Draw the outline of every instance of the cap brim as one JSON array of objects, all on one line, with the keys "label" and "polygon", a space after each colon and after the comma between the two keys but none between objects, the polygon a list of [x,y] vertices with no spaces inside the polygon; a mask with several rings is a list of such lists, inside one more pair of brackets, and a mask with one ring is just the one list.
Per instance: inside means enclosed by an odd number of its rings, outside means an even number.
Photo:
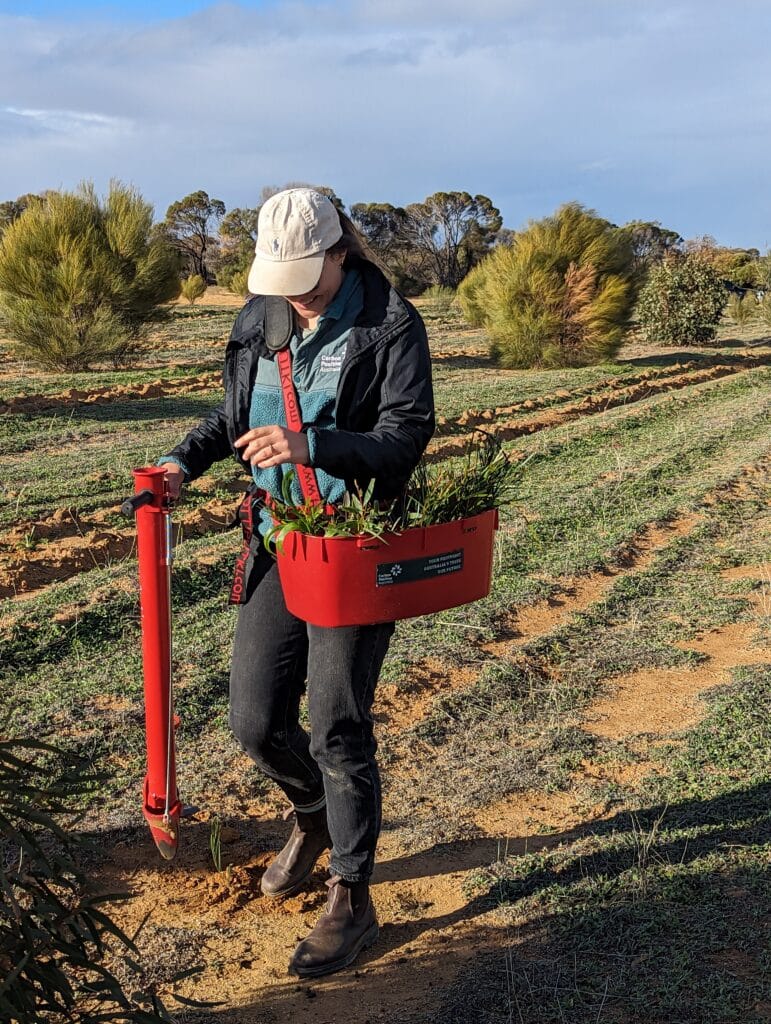
[{"label": "cap brim", "polygon": [[319,281],[322,272],[325,255],[324,252],[300,259],[281,262],[265,258],[258,253],[254,259],[248,275],[248,289],[252,294],[261,295],[299,296],[311,291]]}]

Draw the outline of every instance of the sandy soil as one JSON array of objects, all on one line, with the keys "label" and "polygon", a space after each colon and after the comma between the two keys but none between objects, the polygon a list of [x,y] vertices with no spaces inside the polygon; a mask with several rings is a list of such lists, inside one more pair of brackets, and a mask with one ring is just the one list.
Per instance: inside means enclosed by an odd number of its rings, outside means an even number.
[{"label": "sandy soil", "polygon": [[[383,832],[373,892],[382,929],[379,940],[350,971],[308,984],[289,977],[285,968],[295,944],[313,924],[325,901],[324,871],[321,863],[307,892],[280,904],[259,894],[258,878],[287,831],[275,803],[254,801],[237,827],[226,832],[225,871],[215,874],[210,865],[206,813],[185,827],[180,859],[169,866],[156,860],[148,841],[114,848],[105,885],[128,885],[136,895],[122,913],[122,923],[131,934],[141,927],[143,949],[169,959],[169,942],[176,943],[179,967],[202,957],[209,966],[201,976],[179,984],[180,994],[223,1002],[216,1019],[247,1024],[291,1020],[297,1023],[397,1021],[420,1013],[467,963],[489,950],[502,950],[509,939],[497,924],[495,910],[463,894],[462,882],[467,871],[488,865],[506,853],[545,849],[571,838],[576,830],[611,813],[606,805],[586,807],[580,793],[587,782],[635,782],[651,768],[650,763],[618,764],[611,763],[583,763],[568,791],[551,794],[535,791],[514,794],[480,810],[475,814],[476,834],[468,840],[410,852],[397,832]],[[709,631],[687,645],[705,657],[696,669],[651,671],[621,677],[585,711],[583,729],[616,740],[631,740],[652,732],[662,742],[695,723],[704,712],[697,695],[728,680],[732,667],[769,660],[771,650],[750,644],[756,624],[749,620]],[[507,645],[519,645],[563,623],[601,597],[618,574],[644,565],[675,536],[689,532],[699,519],[689,515],[664,527],[650,528],[635,546],[636,553],[610,572],[567,583],[560,601],[543,602],[513,615]],[[378,729],[399,730],[422,720],[435,694],[470,684],[470,670],[446,673],[427,660],[404,687],[382,686],[377,701]],[[771,579],[771,565],[728,569],[725,579]],[[759,615],[768,613],[768,587],[751,594]],[[203,950],[182,930],[176,938],[169,928],[193,928],[204,937]]]}]

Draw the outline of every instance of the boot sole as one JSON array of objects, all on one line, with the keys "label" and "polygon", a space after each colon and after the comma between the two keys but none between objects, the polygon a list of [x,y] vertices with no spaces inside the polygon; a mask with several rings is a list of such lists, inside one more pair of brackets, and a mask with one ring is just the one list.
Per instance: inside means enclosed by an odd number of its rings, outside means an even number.
[{"label": "boot sole", "polygon": [[310,878],[320,858],[331,847],[327,847],[321,851],[305,875],[290,886],[280,890],[267,890],[263,888],[261,882],[260,889],[264,896],[273,899],[282,899],[294,895],[302,889]]},{"label": "boot sole", "polygon": [[354,948],[345,957],[333,962],[311,968],[305,968],[290,966],[289,973],[301,978],[312,977],[318,977],[342,970],[351,965],[361,952],[373,944],[379,936],[379,925],[375,921],[360,939]]}]

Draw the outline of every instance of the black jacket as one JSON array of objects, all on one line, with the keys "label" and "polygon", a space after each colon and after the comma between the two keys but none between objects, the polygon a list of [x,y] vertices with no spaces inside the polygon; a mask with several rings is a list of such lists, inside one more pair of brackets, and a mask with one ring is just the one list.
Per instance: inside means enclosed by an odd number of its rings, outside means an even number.
[{"label": "black jacket", "polygon": [[[435,425],[430,358],[424,324],[412,305],[399,295],[379,270],[367,261],[356,261],[364,286],[364,307],[349,337],[338,383],[336,403],[336,430],[315,430],[315,466],[345,481],[349,490],[356,486],[363,488],[376,479],[375,498],[389,499],[399,495],[431,438]],[[232,452],[251,476],[251,467],[233,446],[233,441],[248,430],[251,391],[259,358],[275,358],[264,342],[264,297],[256,296],[246,304],[236,319],[226,351],[223,378],[225,398],[169,455],[178,459],[189,469],[189,479],[194,479]]]}]

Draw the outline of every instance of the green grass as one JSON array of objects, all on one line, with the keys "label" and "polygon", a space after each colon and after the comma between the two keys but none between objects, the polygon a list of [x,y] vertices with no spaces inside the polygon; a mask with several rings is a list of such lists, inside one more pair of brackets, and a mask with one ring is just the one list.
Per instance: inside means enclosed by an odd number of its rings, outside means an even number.
[{"label": "green grass", "polygon": [[547,579],[589,572],[613,561],[643,527],[697,507],[706,492],[733,476],[741,465],[751,462],[768,450],[771,434],[766,386],[771,374],[765,369],[700,385],[673,398],[659,396],[642,406],[609,411],[598,424],[596,417],[514,442],[517,449],[534,455],[518,486],[512,508],[503,513],[493,592],[489,598],[476,604],[401,624],[391,650],[402,664],[430,655],[452,659],[468,656],[469,642],[493,638],[501,610],[544,597],[554,588]]},{"label": "green grass", "polygon": [[[749,1021],[763,995],[760,980],[731,973],[727,948],[754,959],[759,979],[769,965],[755,938],[768,922],[757,909],[767,897],[763,866],[769,840],[767,815],[769,666],[738,671],[731,686],[713,695],[704,721],[684,737],[607,741],[582,729],[586,709],[621,673],[672,666],[698,667],[703,656],[687,645],[702,630],[746,620],[759,643],[771,629],[749,603],[762,579],[725,580],[721,570],[768,559],[770,529],[767,475],[740,473],[770,451],[769,367],[760,366],[506,442],[509,449],[532,456],[497,535],[493,592],[485,601],[399,624],[382,676],[412,692],[427,657],[440,670],[475,669],[476,683],[438,697],[415,726],[381,736],[387,823],[407,851],[473,839],[475,809],[525,788],[551,792],[576,786],[583,761],[623,763],[660,758],[662,768],[636,787],[584,784],[586,807],[605,803],[611,819],[563,836],[550,852],[500,859],[467,878],[468,914],[493,912],[509,933],[510,957],[486,953],[420,1018],[421,1022],[668,1022]],[[0,605],[0,731],[53,739],[86,757],[106,775],[96,819],[104,829],[140,828],[137,792],[145,767],[136,564],[128,559]],[[169,449],[219,398],[212,392],[0,416],[0,527],[27,524],[57,508],[107,509],[132,489],[130,470]],[[234,532],[186,541],[179,547],[174,572],[174,679],[180,717],[179,775],[185,801],[239,814],[253,794],[275,792],[244,760],[226,726],[228,672],[235,613],[225,602],[239,539]],[[636,379],[646,369],[667,374],[676,362],[736,354],[726,334],[715,349],[635,355],[614,365],[545,373],[490,373],[482,353],[436,363],[437,399],[443,416],[533,398],[560,403],[559,389],[588,392],[606,382]],[[67,389],[185,377],[218,364],[235,310],[177,309],[151,365],[105,374],[14,378],[9,392],[48,394]],[[612,565],[623,569],[598,603],[539,638],[494,659],[482,644],[507,638],[512,611],[545,597],[559,598],[567,579]],[[645,527],[693,512],[700,518],[689,534],[672,539],[643,569],[627,565]],[[453,312],[430,321],[433,342],[444,351],[484,346],[480,332],[461,336]],[[212,468],[215,489],[190,488],[191,506],[226,493],[241,470],[229,459]],[[124,526],[116,511],[108,523]]]},{"label": "green grass", "polygon": [[[603,796],[612,816],[553,837],[556,846],[542,853],[501,855],[488,869],[471,871],[465,880],[466,917],[492,911],[507,941],[500,953],[483,953],[422,1019],[435,1024],[473,1019],[488,1022],[514,1021],[702,1024],[762,1020],[771,966],[768,861],[771,849],[771,666],[760,663],[733,670],[731,683],[707,694],[704,720],[674,741],[645,747],[645,756],[661,765],[635,788],[583,794],[587,809]],[[620,575],[604,599],[551,634],[520,649],[514,661],[490,663],[475,686],[436,700],[428,717],[393,748],[413,739],[407,758],[428,747],[431,770],[418,787],[398,783],[390,796],[418,845],[462,840],[468,832],[461,810],[528,787],[544,790],[577,785],[581,758],[622,762],[632,756],[623,744],[600,740],[581,730],[581,709],[619,672],[687,661],[689,653],[671,645],[729,622],[744,620],[760,634],[762,624],[746,598],[767,583],[759,567],[754,579],[724,580],[720,570],[767,560],[771,528],[765,480],[750,480],[739,495],[726,488],[691,534],[673,540],[645,571]],[[416,829],[424,800],[433,812]]]},{"label": "green grass", "polygon": [[732,685],[712,694],[706,719],[675,749],[660,754],[672,771],[650,778],[643,805],[577,831],[552,851],[505,858],[466,879],[466,894],[487,900],[511,926],[509,983],[486,1020],[504,1019],[512,1009],[524,1020],[590,1022],[598,1020],[714,1024],[764,1019],[758,1007],[768,996],[771,926],[768,915],[771,886],[766,865],[771,848],[771,723],[764,711],[771,699],[771,666],[737,670]]},{"label": "green grass", "polygon": [[[498,547],[495,587],[487,600],[436,615],[400,623],[383,678],[398,679],[409,663],[430,655],[448,663],[482,659],[476,641],[495,638],[506,610],[553,592],[563,574],[586,572],[612,560],[645,524],[698,505],[702,495],[768,446],[763,385],[769,372],[760,369],[700,386],[669,400],[654,399],[642,407],[618,410],[526,441],[535,455],[522,479],[513,509],[506,515]],[[83,699],[102,691],[138,698],[137,626],[135,598],[118,589],[110,596],[110,575],[124,579],[134,571],[131,563],[97,572],[16,605],[0,642],[13,696],[10,726],[32,728],[54,722],[59,730]],[[181,698],[194,708],[189,721],[203,728],[208,711],[216,722],[223,721],[224,687],[222,679],[232,632],[232,614],[224,605],[231,560],[238,541],[233,533],[218,540],[183,544],[175,574],[178,648],[211,652],[216,672],[193,670],[194,659],[185,660],[179,680]],[[116,425],[100,411],[93,421],[99,445],[79,449],[83,478],[73,482],[71,465],[77,446],[32,464],[17,505],[7,502],[2,513],[12,522],[20,511],[71,502],[82,510],[116,501],[127,488],[123,476],[132,464],[150,459],[149,439],[162,450],[162,434],[179,436],[181,425],[166,408],[167,419],[155,419],[152,407],[167,400],[153,400],[145,404],[146,441],[144,448],[126,447],[116,457],[125,468],[102,469],[116,438]],[[629,628],[617,623],[607,634],[602,663],[605,672],[688,660],[655,631],[632,649],[627,643]],[[598,666],[575,651],[582,632],[574,630],[572,641],[555,636],[550,657],[558,665],[560,652],[589,674]],[[85,601],[97,587],[104,596],[66,625],[56,621],[55,608]],[[576,669],[568,701],[575,705],[587,695]],[[222,553],[213,566],[195,566],[199,552],[211,548]],[[570,746],[571,740],[555,733],[544,741],[551,751]],[[225,461],[216,470],[231,479],[234,466]],[[57,662],[56,681],[52,686],[45,666]],[[529,756],[532,763],[549,764],[538,749]],[[739,607],[734,599],[722,610],[730,617]],[[707,598],[701,594],[694,607],[703,615]],[[32,672],[21,682],[15,674],[21,669]],[[17,455],[19,467],[29,460]],[[538,778],[550,779],[551,768]]]}]

